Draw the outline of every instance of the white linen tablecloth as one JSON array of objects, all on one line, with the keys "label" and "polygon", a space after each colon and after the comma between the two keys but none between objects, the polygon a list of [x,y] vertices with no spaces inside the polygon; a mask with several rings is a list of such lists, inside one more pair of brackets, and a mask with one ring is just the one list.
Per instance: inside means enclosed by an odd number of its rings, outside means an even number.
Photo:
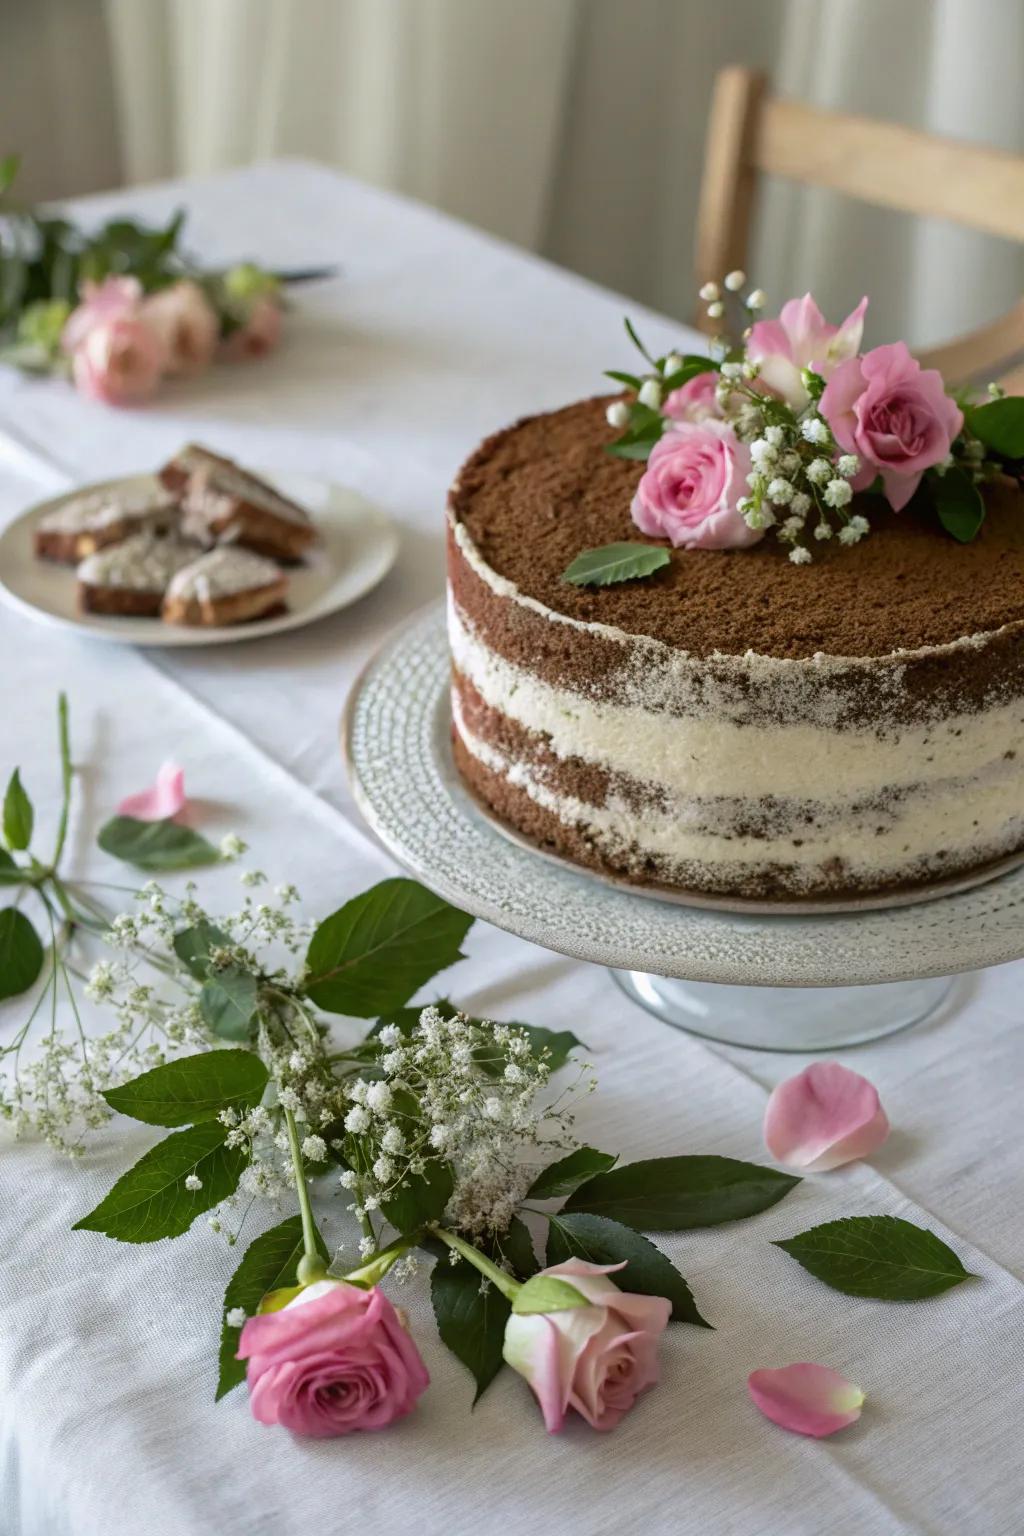
[{"label": "white linen tablecloth", "polygon": [[[214,1407],[215,1345],[223,1286],[238,1258],[201,1221],[186,1239],[136,1248],[68,1229],[156,1134],[122,1121],[70,1167],[31,1141],[0,1140],[0,1533],[4,1536],[288,1536],[353,1528],[452,1536],[486,1527],[587,1536],[626,1532],[791,1536],[1017,1536],[1024,1528],[1024,1459],[1020,1454],[1024,1317],[1021,964],[959,980],[949,1004],[925,1026],[843,1057],[877,1082],[896,1130],[873,1162],[807,1180],[779,1206],[752,1221],[659,1239],[690,1281],[715,1333],[675,1325],[666,1338],[663,1381],[611,1437],[578,1425],[549,1438],[524,1384],[506,1371],[471,1415],[471,1380],[436,1341],[424,1273],[402,1296],[434,1382],[416,1414],[387,1433],[314,1444],[254,1424],[242,1391]],[[55,692],[68,690],[81,781],[68,866],[75,874],[122,878],[92,844],[98,823],[172,753],[186,764],[190,793],[210,804],[210,832],[239,831],[271,878],[295,880],[311,913],[322,915],[395,868],[358,821],[338,755],[338,722],[349,685],[384,633],[441,588],[444,489],[465,452],[500,423],[600,388],[600,370],[627,358],[620,299],[433,213],[306,163],[287,162],[81,204],[84,218],[125,207],[152,218],[187,205],[189,245],[210,262],[251,256],[280,267],[340,262],[338,277],[300,292],[281,352],[252,369],[219,369],[131,414],[88,404],[62,384],[0,375],[0,521],[67,483],[152,467],[190,437],[252,462],[345,481],[382,503],[402,525],[402,556],[383,588],[345,613],[280,639],[186,652],[132,652],[54,632],[0,609],[0,775],[17,761],[40,810],[56,807]],[[800,1060],[717,1048],[666,1028],[627,1002],[605,975],[478,924],[447,986],[472,1011],[576,1029],[588,1042],[602,1082],[582,1121],[592,1143],[632,1158],[689,1150],[762,1158],[760,1126],[767,1090]],[[826,1219],[871,1211],[903,1214],[949,1240],[979,1278],[918,1305],[858,1301],[825,1288],[769,1243]],[[860,1424],[825,1443],[790,1436],[760,1417],[745,1395],[749,1370],[798,1359],[831,1363],[869,1394]],[[320,1202],[330,1238],[353,1237],[340,1197]],[[631,308],[657,347],[679,341],[679,328]],[[0,1008],[0,1040],[23,1014],[17,1002]],[[230,889],[237,875],[223,870],[208,877]]]}]

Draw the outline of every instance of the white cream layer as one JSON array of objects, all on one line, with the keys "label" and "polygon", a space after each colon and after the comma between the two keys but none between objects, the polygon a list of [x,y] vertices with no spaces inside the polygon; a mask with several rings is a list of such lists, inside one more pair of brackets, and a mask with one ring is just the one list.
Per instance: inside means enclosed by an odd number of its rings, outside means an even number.
[{"label": "white cream layer", "polygon": [[[449,633],[454,663],[489,705],[528,730],[542,734],[558,759],[575,757],[630,778],[649,782],[675,810],[652,806],[640,809],[612,793],[603,807],[591,806],[552,787],[536,764],[511,760],[468,732],[456,704],[456,725],[469,752],[567,823],[587,830],[613,851],[633,847],[670,861],[815,866],[834,856],[866,875],[902,868],[938,852],[1014,846],[1020,840],[1024,798],[1024,704],[1009,705],[933,725],[912,726],[881,739],[872,731],[837,730],[814,725],[736,725],[723,719],[658,715],[631,706],[595,701],[548,684],[505,660],[487,647],[450,602]],[[729,796],[756,802],[773,791],[821,806],[823,825],[806,828],[797,847],[792,836],[772,838],[717,835],[686,810],[687,803]],[[877,794],[902,786],[921,786],[885,815],[886,834],[875,836],[873,818],[844,811],[853,797]],[[976,794],[965,794],[964,780],[983,779]]]}]

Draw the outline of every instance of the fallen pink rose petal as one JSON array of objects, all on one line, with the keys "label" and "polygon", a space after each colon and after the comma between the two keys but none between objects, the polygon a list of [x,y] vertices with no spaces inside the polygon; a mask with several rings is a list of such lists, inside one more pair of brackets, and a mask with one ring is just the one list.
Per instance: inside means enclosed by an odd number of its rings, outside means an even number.
[{"label": "fallen pink rose petal", "polygon": [[166,762],[158,772],[154,784],[145,790],[127,797],[117,806],[117,814],[143,821],[155,821],[168,819],[178,814],[185,806],[184,769],[173,762]]},{"label": "fallen pink rose petal", "polygon": [[754,1403],[765,1416],[787,1430],[817,1438],[826,1437],[858,1420],[865,1397],[863,1392],[833,1369],[816,1363],[795,1363],[781,1368],[756,1370],[748,1377],[748,1391]]},{"label": "fallen pink rose petal", "polygon": [[856,1159],[867,1157],[885,1142],[891,1129],[875,1087],[864,1077],[834,1061],[816,1063],[774,1088],[765,1110],[764,1137],[768,1151],[781,1164],[813,1172],[830,1170]]}]

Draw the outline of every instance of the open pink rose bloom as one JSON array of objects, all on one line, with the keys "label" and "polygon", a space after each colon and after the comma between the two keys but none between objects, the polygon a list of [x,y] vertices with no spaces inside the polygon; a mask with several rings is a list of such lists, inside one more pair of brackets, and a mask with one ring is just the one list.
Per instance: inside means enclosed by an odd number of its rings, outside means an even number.
[{"label": "open pink rose bloom", "polygon": [[812,296],[808,293],[800,299],[793,299],[784,304],[778,319],[758,320],[751,329],[747,352],[750,361],[759,365],[759,384],[798,409],[808,405],[809,395],[801,377],[802,368],[811,368],[827,380],[841,362],[856,356],[860,346],[868,300],[865,296],[839,327],[826,322]]},{"label": "open pink rose bloom", "polygon": [[598,1431],[612,1430],[633,1406],[638,1395],[658,1381],[658,1340],[669,1320],[671,1305],[663,1298],[622,1292],[608,1277],[625,1265],[600,1266],[574,1258],[540,1271],[543,1275],[561,1277],[587,1298],[588,1305],[545,1314],[511,1315],[506,1326],[503,1359],[526,1379],[538,1400],[548,1431],[561,1431],[568,1410],[573,1409]]},{"label": "open pink rose bloom", "polygon": [[736,504],[746,491],[746,478],[751,468],[750,451],[726,422],[710,418],[699,421],[683,420],[669,427],[652,449],[630,510],[635,524],[648,535],[668,538],[674,546],[689,549],[718,549],[743,547],[757,543],[764,534],[747,526]]},{"label": "open pink rose bloom", "polygon": [[416,1347],[391,1303],[377,1287],[368,1290],[326,1279],[307,1287],[283,1309],[249,1318],[242,1330],[238,1358],[247,1360],[247,1377],[252,1415],[263,1424],[281,1424],[297,1434],[320,1438],[335,1437],[359,1430],[377,1430],[410,1413],[429,1384],[429,1376]]},{"label": "open pink rose bloom", "polygon": [[815,1063],[777,1086],[768,1100],[764,1122],[764,1137],[769,1153],[786,1166],[813,1172],[825,1171],[871,1154],[888,1138],[890,1126],[876,1089],[866,1078],[834,1061]]},{"label": "open pink rose bloom", "polygon": [[754,1403],[764,1415],[787,1430],[817,1438],[826,1437],[858,1420],[865,1397],[862,1391],[831,1368],[815,1363],[796,1363],[777,1369],[755,1370],[748,1379],[748,1391]]}]

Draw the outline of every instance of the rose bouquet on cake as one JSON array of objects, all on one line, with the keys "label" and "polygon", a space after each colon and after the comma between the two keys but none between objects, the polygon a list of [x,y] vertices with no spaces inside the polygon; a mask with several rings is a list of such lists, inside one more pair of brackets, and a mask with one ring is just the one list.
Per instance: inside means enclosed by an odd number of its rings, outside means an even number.
[{"label": "rose bouquet on cake", "polygon": [[[627,331],[645,361],[643,373],[608,372],[628,392],[608,406],[608,423],[623,433],[606,451],[646,463],[632,503],[632,519],[642,532],[688,550],[744,548],[772,534],[787,547],[795,565],[811,562],[815,546],[833,540],[854,545],[870,531],[871,497],[879,497],[896,513],[916,499],[930,506],[946,531],[964,543],[976,537],[986,512],[980,488],[996,475],[1024,476],[1024,399],[1007,398],[992,384],[985,402],[950,393],[938,371],[922,368],[903,341],[861,351],[867,297],[838,326],[825,320],[810,293],[786,303],[776,319],[760,318],[767,299],[761,290],[746,291],[746,277],[738,271],[700,289],[710,319],[724,324],[730,307],[742,315],[743,328],[736,341],[722,334],[711,344],[711,356],[676,353],[654,358],[627,321]],[[622,579],[590,550],[565,572],[567,581],[594,583],[597,568],[605,580]],[[640,569],[629,569],[628,544],[618,558],[630,577],[658,568],[639,555]]]}]

